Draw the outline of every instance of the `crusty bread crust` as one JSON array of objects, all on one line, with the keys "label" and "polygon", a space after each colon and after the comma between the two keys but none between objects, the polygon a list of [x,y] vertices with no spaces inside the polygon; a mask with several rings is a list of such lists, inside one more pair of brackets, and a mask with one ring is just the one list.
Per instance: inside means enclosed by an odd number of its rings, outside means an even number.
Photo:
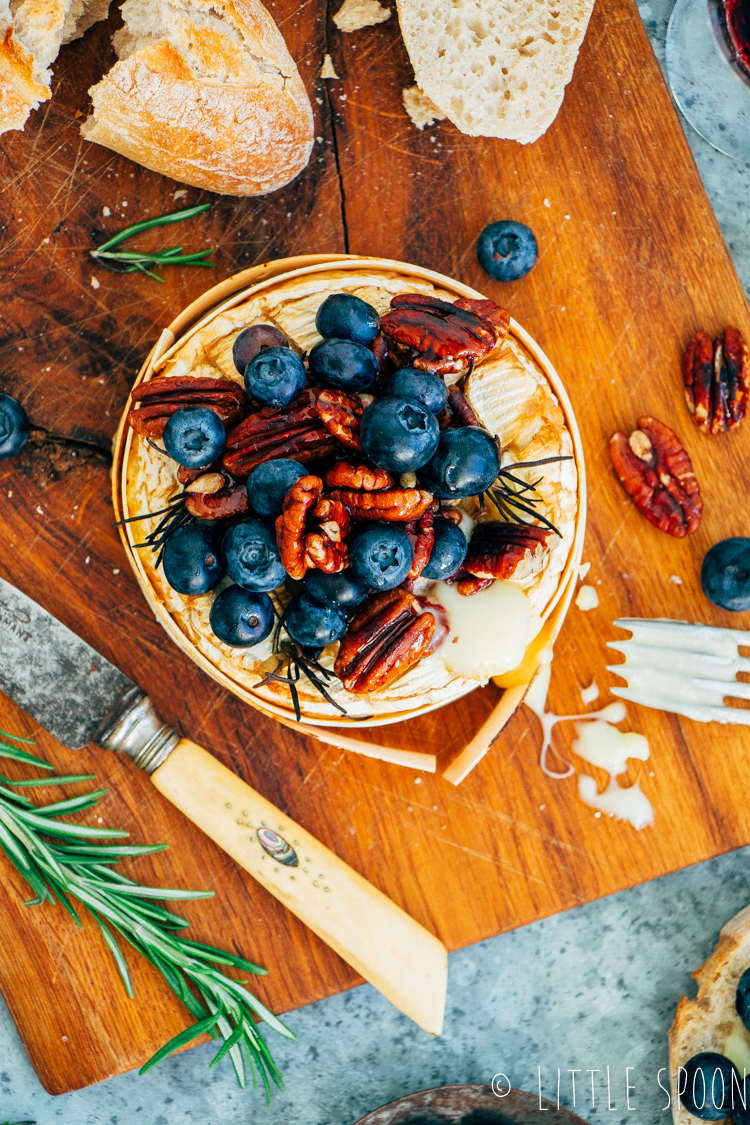
[{"label": "crusty bread crust", "polygon": [[[724,1044],[731,1032],[736,1018],[735,998],[738,983],[742,974],[750,965],[750,905],[728,922],[721,931],[719,940],[712,954],[701,968],[691,975],[699,984],[696,1000],[681,997],[669,1035],[669,1065],[674,1125],[695,1125],[696,1119],[681,1105],[677,1092],[678,1068],[699,1052],[712,1051],[723,1053]],[[731,1125],[732,1119],[726,1117],[725,1122]]]},{"label": "crusty bread crust", "polygon": [[[291,181],[308,162],[313,142],[313,116],[306,90],[275,22],[259,0],[175,0],[170,6],[183,22],[176,29],[189,27],[189,47],[181,54],[178,34],[143,41],[142,35],[114,39],[122,58],[92,90],[93,114],[81,129],[85,139],[104,145],[153,170],[200,188],[229,195],[261,195],[276,189]],[[208,10],[219,8],[224,18],[211,27],[204,24]],[[129,4],[122,8],[127,27]]]},{"label": "crusty bread crust", "polygon": [[7,26],[0,42],[0,132],[23,128],[31,110],[49,97],[50,90],[35,80],[34,75],[35,64],[33,56],[25,50],[15,37],[12,26]]},{"label": "crusty bread crust", "polygon": [[498,137],[530,144],[545,132],[556,116],[572,75],[595,0],[444,0],[397,0],[400,24],[419,88],[460,130],[468,135]]}]

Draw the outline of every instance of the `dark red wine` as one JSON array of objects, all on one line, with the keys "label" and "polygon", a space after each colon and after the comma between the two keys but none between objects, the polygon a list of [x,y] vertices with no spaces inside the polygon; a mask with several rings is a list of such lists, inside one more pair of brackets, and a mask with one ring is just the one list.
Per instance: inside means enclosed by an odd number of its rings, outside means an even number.
[{"label": "dark red wine", "polygon": [[739,63],[750,75],[750,0],[724,0],[724,17],[729,38]]}]

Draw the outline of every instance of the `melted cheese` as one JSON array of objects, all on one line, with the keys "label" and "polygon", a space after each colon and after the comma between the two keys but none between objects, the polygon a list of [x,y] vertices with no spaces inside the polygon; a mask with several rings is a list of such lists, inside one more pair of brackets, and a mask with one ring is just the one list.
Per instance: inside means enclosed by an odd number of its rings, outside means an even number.
[{"label": "melted cheese", "polygon": [[462,596],[454,586],[439,582],[431,594],[431,599],[442,605],[448,618],[449,636],[439,651],[446,668],[455,675],[477,678],[484,682],[494,675],[499,675],[518,666],[522,659],[529,639],[530,609],[529,601],[520,587],[509,581],[495,581],[490,587],[471,596]]}]

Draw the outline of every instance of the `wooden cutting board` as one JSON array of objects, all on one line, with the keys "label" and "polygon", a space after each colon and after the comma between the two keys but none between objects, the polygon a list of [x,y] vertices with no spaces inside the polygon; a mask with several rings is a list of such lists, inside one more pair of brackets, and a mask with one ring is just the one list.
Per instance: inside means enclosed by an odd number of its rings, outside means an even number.
[{"label": "wooden cutting board", "polygon": [[[447,122],[419,133],[404,113],[400,91],[413,81],[394,15],[380,27],[342,36],[319,5],[270,4],[313,96],[318,140],[309,167],[289,188],[261,200],[219,199],[172,183],[78,138],[89,86],[113,59],[109,38],[119,16],[64,50],[56,66],[56,94],[21,133],[1,136],[0,389],[20,396],[37,428],[24,454],[0,465],[0,573],[36,598],[150,691],[165,719],[201,742],[455,949],[750,842],[750,811],[740,785],[750,734],[629,707],[628,728],[646,733],[653,752],[640,781],[656,810],[655,827],[636,833],[628,824],[597,818],[577,800],[575,779],[553,782],[539,772],[539,723],[523,708],[483,762],[461,786],[323,747],[262,718],[211,682],[171,644],[144,605],[111,525],[107,450],[130,384],[162,325],[211,283],[262,259],[306,252],[353,252],[405,259],[452,275],[505,303],[548,353],[570,391],[583,432],[589,475],[588,581],[599,590],[600,607],[586,614],[572,608],[557,646],[550,702],[560,713],[581,710],[578,688],[596,678],[607,702],[606,643],[617,615],[659,615],[743,626],[750,618],[720,613],[700,595],[699,566],[710,543],[746,531],[750,423],[732,437],[707,439],[694,429],[682,399],[679,352],[696,329],[734,323],[750,336],[746,302],[632,0],[599,3],[561,112],[546,136],[533,146],[463,137]],[[188,1020],[150,968],[129,955],[137,996],[129,1002],[93,928],[78,933],[58,908],[24,909],[27,892],[2,865],[0,985],[45,1088],[58,1094],[137,1066]],[[194,937],[231,946],[270,968],[257,991],[277,1011],[288,1010],[357,984],[354,973],[165,802],[142,774],[104,752],[69,753],[55,744],[8,701],[0,698],[0,728],[33,735],[60,771],[93,771],[110,790],[99,811],[105,822],[129,829],[135,842],[167,840],[171,849],[134,867],[142,879],[216,890],[213,901],[185,906]],[[651,412],[682,433],[703,488],[707,513],[690,542],[670,541],[639,516],[612,475],[606,448],[609,435]],[[184,247],[217,246],[216,269],[167,273],[165,284],[107,273],[86,257],[93,239],[138,219],[210,199],[213,211],[179,231]],[[499,693],[491,686],[421,721],[376,731],[373,738],[406,748],[432,747],[444,767],[490,711]],[[475,239],[487,222],[508,216],[530,224],[540,241],[540,262],[527,278],[509,287],[490,281],[476,264]],[[328,50],[341,80],[321,82],[316,75]],[[573,732],[558,728],[556,745],[565,759]]]}]

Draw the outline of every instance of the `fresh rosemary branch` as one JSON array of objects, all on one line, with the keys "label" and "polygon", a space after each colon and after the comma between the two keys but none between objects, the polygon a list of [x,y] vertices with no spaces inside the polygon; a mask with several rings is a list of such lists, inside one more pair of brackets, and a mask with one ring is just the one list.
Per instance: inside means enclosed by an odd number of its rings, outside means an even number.
[{"label": "fresh rosemary branch", "polygon": [[[240,1087],[246,1088],[249,1070],[254,1087],[260,1077],[270,1102],[270,1080],[283,1089],[281,1075],[258,1028],[255,1016],[289,1040],[297,1037],[247,989],[216,966],[230,966],[252,974],[266,975],[265,969],[231,953],[177,935],[189,923],[157,903],[162,900],[185,900],[211,897],[214,892],[159,888],[142,885],[114,870],[120,858],[145,855],[164,850],[168,845],[102,845],[101,838],[128,837],[126,831],[69,823],[58,818],[94,807],[106,789],[38,807],[26,796],[12,789],[30,785],[58,786],[92,779],[94,775],[48,776],[20,782],[0,776],[0,848],[35,893],[27,907],[58,900],[80,927],[81,921],[72,899],[83,905],[96,920],[130,997],[134,994],[126,960],[115,935],[125,939],[157,969],[197,1022],[162,1046],[141,1069],[141,1075],[186,1044],[205,1033],[224,1041],[209,1065],[213,1068],[229,1054]],[[1,742],[0,755],[47,770],[55,767],[12,744]],[[31,741],[0,732],[2,738],[25,743]]]},{"label": "fresh rosemary branch", "polygon": [[214,248],[190,254],[182,254],[182,245],[152,254],[121,250],[117,251],[113,248],[131,237],[147,229],[191,218],[210,209],[211,204],[207,203],[137,223],[124,229],[95,250],[90,251],[90,256],[109,268],[114,268],[116,272],[131,273],[139,271],[163,284],[164,279],[147,267],[151,265],[168,265],[177,264],[214,268],[215,263],[205,260],[214,252]]}]

